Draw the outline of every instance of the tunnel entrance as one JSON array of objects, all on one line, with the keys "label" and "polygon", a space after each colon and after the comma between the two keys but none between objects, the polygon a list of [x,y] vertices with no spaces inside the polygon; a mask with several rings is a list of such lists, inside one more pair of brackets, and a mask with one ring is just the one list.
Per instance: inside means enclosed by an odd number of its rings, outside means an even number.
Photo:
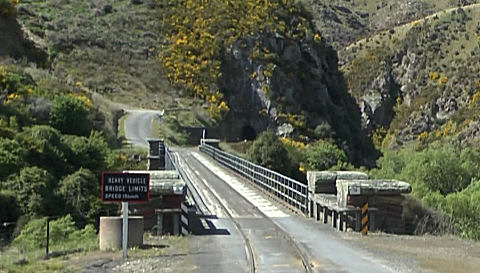
[{"label": "tunnel entrance", "polygon": [[257,135],[255,129],[249,125],[242,127],[242,139],[245,140],[255,140],[255,139]]}]

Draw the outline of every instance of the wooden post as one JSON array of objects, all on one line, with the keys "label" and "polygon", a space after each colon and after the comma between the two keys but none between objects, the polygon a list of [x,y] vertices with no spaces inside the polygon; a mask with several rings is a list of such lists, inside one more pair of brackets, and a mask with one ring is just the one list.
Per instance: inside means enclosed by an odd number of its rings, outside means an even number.
[{"label": "wooden post", "polygon": [[49,238],[50,224],[49,226],[50,222],[50,217],[47,217],[46,228],[46,258],[48,258],[49,252]]}]

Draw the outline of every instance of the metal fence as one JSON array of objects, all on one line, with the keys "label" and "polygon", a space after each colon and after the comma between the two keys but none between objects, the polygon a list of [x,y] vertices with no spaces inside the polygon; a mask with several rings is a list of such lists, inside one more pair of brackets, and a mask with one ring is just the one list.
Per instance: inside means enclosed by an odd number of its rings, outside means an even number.
[{"label": "metal fence", "polygon": [[203,144],[198,148],[203,152],[209,155],[215,160],[247,178],[257,185],[293,207],[299,209],[306,214],[308,213],[308,185],[290,178],[281,174],[268,169],[231,154],[227,153],[208,144]]},{"label": "metal fence", "polygon": [[165,144],[165,170],[177,170],[178,172],[178,164],[175,157],[172,154],[168,146],[168,145]]}]

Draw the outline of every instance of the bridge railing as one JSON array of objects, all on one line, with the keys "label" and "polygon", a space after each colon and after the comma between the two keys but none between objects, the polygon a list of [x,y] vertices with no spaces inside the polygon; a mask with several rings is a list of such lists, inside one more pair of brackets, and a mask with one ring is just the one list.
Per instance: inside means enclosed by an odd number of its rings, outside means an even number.
[{"label": "bridge railing", "polygon": [[218,162],[249,179],[254,183],[283,201],[306,214],[308,213],[308,185],[290,178],[277,172],[268,169],[259,165],[250,162],[242,158],[225,152],[208,144],[203,143],[199,147],[200,151],[204,152]]},{"label": "bridge railing", "polygon": [[178,172],[178,163],[176,157],[173,156],[168,146],[168,145],[165,144],[165,169],[168,170],[177,170]]}]

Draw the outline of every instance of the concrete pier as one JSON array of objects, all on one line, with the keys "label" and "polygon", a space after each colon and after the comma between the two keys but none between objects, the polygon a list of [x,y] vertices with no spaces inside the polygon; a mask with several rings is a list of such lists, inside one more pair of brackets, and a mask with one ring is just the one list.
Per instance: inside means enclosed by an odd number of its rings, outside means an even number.
[{"label": "concrete pier", "polygon": [[[112,217],[100,217],[99,243],[99,247],[102,251],[118,249],[122,249],[122,217],[118,216]],[[142,246],[143,244],[144,220],[142,216],[129,216],[128,243],[128,247],[135,247]]]}]

